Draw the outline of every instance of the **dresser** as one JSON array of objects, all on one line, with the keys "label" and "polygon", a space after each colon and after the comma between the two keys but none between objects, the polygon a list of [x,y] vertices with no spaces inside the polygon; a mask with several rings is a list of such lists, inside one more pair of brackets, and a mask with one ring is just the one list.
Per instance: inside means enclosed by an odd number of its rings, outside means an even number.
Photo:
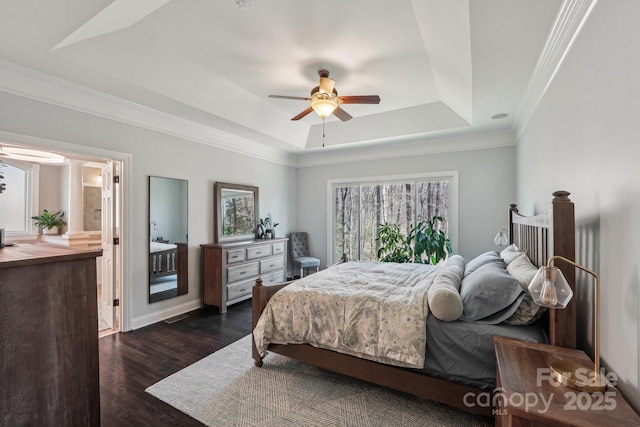
[{"label": "dresser", "polygon": [[0,323],[2,330],[0,337],[0,426],[98,426],[100,422],[99,357],[98,347],[96,257],[101,256],[101,250],[85,250],[39,243],[20,243],[16,246],[0,248]]},{"label": "dresser", "polygon": [[212,305],[219,308],[220,313],[225,313],[229,305],[251,298],[252,288],[255,282],[256,278],[260,277],[265,284],[285,282],[287,259],[287,238],[274,238],[247,241],[223,243],[213,243],[201,245],[201,262],[202,294],[203,306]]}]

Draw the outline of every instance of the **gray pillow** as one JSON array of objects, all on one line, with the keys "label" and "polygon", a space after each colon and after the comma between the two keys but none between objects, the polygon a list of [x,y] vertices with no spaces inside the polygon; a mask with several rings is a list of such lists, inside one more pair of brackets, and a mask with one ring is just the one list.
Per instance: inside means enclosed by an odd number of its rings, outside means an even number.
[{"label": "gray pillow", "polygon": [[459,320],[470,321],[479,321],[483,323],[498,324],[510,317],[518,307],[524,296],[524,292],[519,282],[507,272],[503,261],[499,262],[490,262],[483,265],[463,279],[460,290],[460,295],[463,302],[463,313]]},{"label": "gray pillow", "polygon": [[504,262],[497,251],[488,251],[479,255],[466,263],[464,273],[464,278],[475,271],[480,267],[488,263],[499,263],[504,264]]}]

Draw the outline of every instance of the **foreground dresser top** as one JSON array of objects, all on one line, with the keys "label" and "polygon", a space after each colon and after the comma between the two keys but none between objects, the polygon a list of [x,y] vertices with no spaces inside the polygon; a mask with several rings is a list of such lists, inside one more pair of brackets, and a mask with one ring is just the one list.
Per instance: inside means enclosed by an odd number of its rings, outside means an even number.
[{"label": "foreground dresser top", "polygon": [[0,249],[0,269],[40,264],[89,258],[94,258],[102,255],[102,249],[96,249],[78,248],[54,245],[41,242],[21,242],[11,246],[6,246]]}]

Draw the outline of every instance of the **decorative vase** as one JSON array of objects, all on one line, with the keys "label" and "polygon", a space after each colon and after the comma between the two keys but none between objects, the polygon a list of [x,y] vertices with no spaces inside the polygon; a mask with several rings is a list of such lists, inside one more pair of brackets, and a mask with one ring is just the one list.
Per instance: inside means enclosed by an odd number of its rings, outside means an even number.
[{"label": "decorative vase", "polygon": [[53,227],[50,229],[43,227],[42,231],[43,235],[58,235],[59,233],[59,228],[57,227]]},{"label": "decorative vase", "polygon": [[258,224],[256,228],[256,237],[257,239],[261,239],[264,238],[265,231],[263,226],[262,224]]},{"label": "decorative vase", "polygon": [[267,230],[266,231],[266,232],[268,236],[267,238],[275,238],[275,229],[269,229]]}]

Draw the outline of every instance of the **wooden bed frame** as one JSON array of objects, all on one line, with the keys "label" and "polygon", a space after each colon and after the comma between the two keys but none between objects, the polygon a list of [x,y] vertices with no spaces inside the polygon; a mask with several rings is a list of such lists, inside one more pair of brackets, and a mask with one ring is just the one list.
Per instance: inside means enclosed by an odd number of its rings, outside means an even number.
[{"label": "wooden bed frame", "polygon": [[[418,397],[488,416],[492,416],[492,408],[476,406],[470,408],[464,404],[464,396],[468,393],[487,393],[485,390],[455,382],[428,376],[419,372],[367,360],[303,344],[288,345],[270,344],[267,350],[335,372],[414,395]],[[550,255],[559,255],[575,260],[575,239],[574,206],[568,197],[569,193],[564,191],[553,192],[552,210],[532,217],[526,217],[519,214],[516,205],[511,205],[509,212],[510,241],[529,254],[532,262],[538,266],[545,263]],[[542,320],[550,338],[552,344],[567,347],[575,347],[575,301],[573,299],[566,310],[550,310],[550,314]],[[277,291],[291,282],[275,285],[263,286],[261,279],[257,279],[253,289],[253,328],[269,299]],[[575,273],[573,268],[558,263],[571,287],[575,287]],[[252,339],[252,353],[256,366],[262,366],[262,361]]]}]

